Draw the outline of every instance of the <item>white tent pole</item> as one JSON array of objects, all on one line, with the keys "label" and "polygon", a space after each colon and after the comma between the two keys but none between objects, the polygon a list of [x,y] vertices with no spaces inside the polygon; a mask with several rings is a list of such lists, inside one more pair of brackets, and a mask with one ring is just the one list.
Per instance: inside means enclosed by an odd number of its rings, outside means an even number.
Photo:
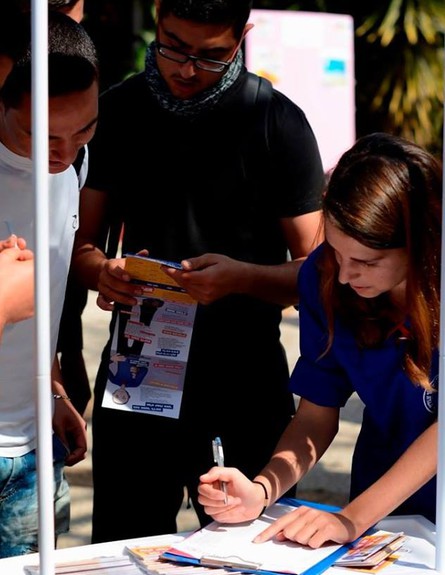
[{"label": "white tent pole", "polygon": [[38,480],[40,572],[49,575],[54,574],[54,533],[52,439],[51,353],[50,338],[49,238],[48,227],[49,216],[48,195],[48,24],[48,7],[47,0],[32,0],[32,129],[33,175],[35,237],[35,313],[35,380],[37,403],[37,462]]},{"label": "white tent pole", "polygon": [[[443,175],[442,194],[442,232],[441,255],[441,289],[440,332],[439,355],[439,368],[438,431],[438,458],[437,481],[436,527],[436,560],[435,569],[440,573],[445,573],[445,542],[442,541],[445,530],[445,382],[445,269],[445,230],[444,226],[445,222],[445,179]],[[445,165],[445,121],[443,127],[443,162]]]}]

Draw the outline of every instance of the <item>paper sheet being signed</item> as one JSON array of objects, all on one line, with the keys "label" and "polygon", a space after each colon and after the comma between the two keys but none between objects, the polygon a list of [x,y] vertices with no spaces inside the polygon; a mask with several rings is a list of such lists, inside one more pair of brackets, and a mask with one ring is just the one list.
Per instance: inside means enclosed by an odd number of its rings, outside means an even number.
[{"label": "paper sheet being signed", "polygon": [[262,571],[300,574],[313,567],[317,567],[310,573],[320,573],[326,569],[346,550],[345,546],[331,544],[315,550],[290,541],[280,542],[273,540],[258,544],[252,542],[255,536],[266,528],[279,517],[295,509],[295,506],[277,503],[272,506],[259,518],[253,521],[239,524],[223,524],[214,522],[204,528],[197,531],[173,547],[167,552],[166,556],[171,558],[172,554],[185,558],[194,559],[205,566],[210,564],[241,569],[248,571]]}]

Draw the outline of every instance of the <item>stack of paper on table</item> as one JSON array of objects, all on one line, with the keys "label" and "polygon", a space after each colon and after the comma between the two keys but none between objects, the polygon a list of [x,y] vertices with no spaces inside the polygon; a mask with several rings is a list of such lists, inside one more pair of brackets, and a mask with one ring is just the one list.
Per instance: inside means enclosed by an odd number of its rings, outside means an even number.
[{"label": "stack of paper on table", "polygon": [[390,557],[393,553],[399,549],[407,539],[403,533],[393,533],[382,531],[361,537],[346,553],[335,562],[335,566],[346,567],[352,567],[367,568],[379,566],[382,562]]},{"label": "stack of paper on table", "polygon": [[[161,555],[170,549],[170,546],[154,546],[144,545],[134,546],[130,545],[125,548],[125,552],[138,564],[142,571],[148,575],[229,575],[229,570],[221,569],[216,569],[208,567],[203,567],[196,565],[180,563],[169,560],[162,559]],[[230,575],[235,575],[232,571]]]}]

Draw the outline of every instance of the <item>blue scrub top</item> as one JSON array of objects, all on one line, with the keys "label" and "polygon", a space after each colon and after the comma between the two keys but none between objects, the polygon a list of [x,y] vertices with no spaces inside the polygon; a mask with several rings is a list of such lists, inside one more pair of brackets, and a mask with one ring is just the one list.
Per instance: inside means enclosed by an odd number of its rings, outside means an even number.
[{"label": "blue scrub top", "polygon": [[[405,342],[394,336],[389,337],[379,348],[367,349],[359,348],[351,331],[339,322],[335,321],[333,345],[327,354],[319,358],[326,348],[327,336],[327,320],[320,299],[320,282],[316,262],[323,249],[323,244],[312,253],[301,268],[298,281],[300,298],[299,308],[300,326],[300,356],[291,376],[291,389],[295,394],[321,406],[343,407],[352,393],[356,392],[364,404],[363,421],[354,451],[351,474],[351,500],[376,481],[401,455],[415,439],[437,419],[438,394],[415,385],[405,376],[402,366]],[[418,491],[393,513],[400,514],[420,514],[435,522],[436,493],[436,479],[434,478]],[[437,388],[438,376],[438,352],[433,359],[431,378]]]}]

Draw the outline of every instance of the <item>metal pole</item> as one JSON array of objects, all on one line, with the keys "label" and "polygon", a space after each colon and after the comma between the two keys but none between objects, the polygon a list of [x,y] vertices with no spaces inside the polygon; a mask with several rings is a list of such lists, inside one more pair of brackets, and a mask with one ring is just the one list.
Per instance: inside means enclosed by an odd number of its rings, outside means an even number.
[{"label": "metal pole", "polygon": [[47,0],[32,0],[31,8],[32,36],[32,129],[33,175],[35,238],[35,359],[35,379],[37,403],[37,465],[38,477],[40,573],[47,575],[54,575],[54,549],[55,541],[53,491],[52,420],[50,325],[49,251],[48,170],[49,172],[48,157],[49,150],[48,141],[48,7]]},{"label": "metal pole", "polygon": [[[440,573],[445,573],[445,546],[443,541],[443,537],[445,522],[445,386],[444,382],[445,372],[445,235],[444,231],[445,213],[445,204],[444,200],[445,192],[445,181],[443,178],[442,199],[442,232],[441,255],[441,300],[440,320],[439,369],[438,433],[438,453],[437,486],[436,523],[436,571]],[[445,125],[443,128],[443,159],[445,164]]]}]

